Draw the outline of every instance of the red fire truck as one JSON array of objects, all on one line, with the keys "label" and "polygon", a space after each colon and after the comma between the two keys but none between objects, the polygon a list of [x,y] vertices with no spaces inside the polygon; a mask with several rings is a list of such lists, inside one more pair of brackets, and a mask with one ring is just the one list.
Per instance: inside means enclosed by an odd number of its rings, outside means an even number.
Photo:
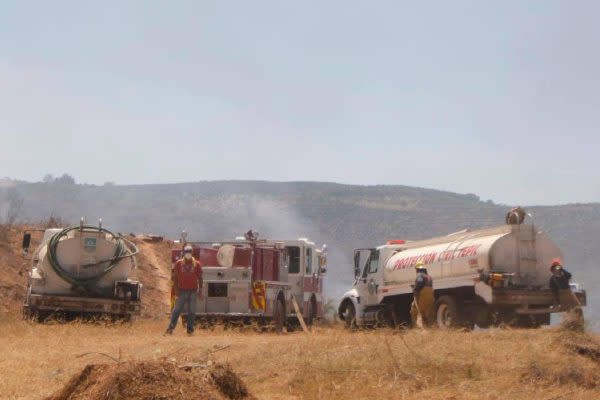
[{"label": "red fire truck", "polygon": [[194,258],[198,259],[202,266],[203,278],[202,297],[197,299],[196,318],[201,326],[208,326],[218,322],[246,324],[257,323],[262,326],[270,325],[278,331],[295,327],[299,323],[292,300],[295,300],[305,321],[309,326],[314,320],[323,317],[323,279],[326,273],[326,246],[319,248],[312,242],[305,238],[294,240],[272,240],[258,239],[258,233],[250,231],[232,241],[204,242],[188,242],[183,238],[181,248],[172,250],[172,258],[173,266],[182,255],[183,244],[192,245]]}]

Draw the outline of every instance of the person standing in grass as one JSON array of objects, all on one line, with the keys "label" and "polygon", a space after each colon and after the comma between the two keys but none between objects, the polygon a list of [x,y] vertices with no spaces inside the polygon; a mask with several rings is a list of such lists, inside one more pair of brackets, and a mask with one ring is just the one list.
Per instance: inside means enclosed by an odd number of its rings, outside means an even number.
[{"label": "person standing in grass", "polygon": [[418,261],[415,266],[416,274],[416,278],[413,287],[413,301],[410,312],[413,327],[418,325],[417,324],[418,317],[421,316],[423,327],[430,326],[433,322],[433,311],[434,297],[432,285],[432,279],[422,261]]},{"label": "person standing in grass", "polygon": [[192,335],[194,331],[197,298],[201,298],[202,278],[202,271],[200,262],[192,257],[193,249],[191,245],[185,245],[183,252],[183,258],[177,261],[172,272],[172,276],[173,286],[177,295],[177,299],[173,308],[169,326],[166,331],[166,334],[172,334],[182,311],[186,305],[188,309],[187,320],[187,331],[188,335]]}]

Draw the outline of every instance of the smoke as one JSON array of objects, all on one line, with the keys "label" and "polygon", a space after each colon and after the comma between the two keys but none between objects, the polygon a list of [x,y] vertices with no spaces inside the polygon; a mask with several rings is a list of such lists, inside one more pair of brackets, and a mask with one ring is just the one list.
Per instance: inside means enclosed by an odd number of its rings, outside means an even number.
[{"label": "smoke", "polygon": [[247,218],[245,222],[249,226],[259,231],[262,237],[289,239],[296,239],[302,237],[308,238],[319,246],[326,244],[328,248],[328,272],[324,282],[324,289],[326,297],[337,301],[345,291],[349,289],[353,281],[352,270],[352,258],[350,252],[338,243],[326,241],[333,238],[320,230],[317,222],[303,216],[289,203],[261,197],[252,197],[245,205]]},{"label": "smoke", "polygon": [[[327,231],[314,220],[303,215],[291,202],[280,200],[264,195],[228,195],[217,199],[213,197],[209,200],[196,202],[195,215],[206,215],[206,220],[185,228],[189,234],[191,240],[210,241],[224,239],[232,239],[237,236],[241,236],[250,229],[259,232],[259,238],[294,240],[300,238],[307,238],[315,243],[319,247],[325,243],[328,248],[328,271],[324,281],[324,292],[327,298],[336,302],[351,285],[353,280],[353,274],[351,249],[347,244],[337,243]],[[210,217],[210,223],[206,222]]]}]

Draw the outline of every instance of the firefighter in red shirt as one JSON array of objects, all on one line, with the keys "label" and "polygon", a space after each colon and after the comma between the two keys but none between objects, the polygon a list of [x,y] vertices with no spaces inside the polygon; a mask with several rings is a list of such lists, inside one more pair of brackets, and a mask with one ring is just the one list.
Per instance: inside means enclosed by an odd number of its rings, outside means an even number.
[{"label": "firefighter in red shirt", "polygon": [[178,296],[173,309],[170,322],[166,332],[167,334],[171,334],[176,326],[178,319],[186,304],[188,305],[187,324],[187,332],[189,335],[193,334],[196,309],[196,303],[197,297],[201,297],[202,279],[202,274],[201,265],[199,261],[193,258],[192,253],[193,250],[191,245],[186,245],[183,250],[183,258],[177,261],[172,272],[172,279],[175,290]]}]

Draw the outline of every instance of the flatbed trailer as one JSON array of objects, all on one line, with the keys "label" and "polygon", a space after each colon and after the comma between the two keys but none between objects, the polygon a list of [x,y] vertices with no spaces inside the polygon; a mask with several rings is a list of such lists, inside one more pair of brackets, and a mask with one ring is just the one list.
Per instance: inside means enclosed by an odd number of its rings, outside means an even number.
[{"label": "flatbed trailer", "polygon": [[42,320],[54,314],[62,314],[91,315],[117,317],[121,319],[128,320],[140,315],[141,311],[141,301],[137,300],[123,300],[100,298],[62,296],[35,294],[29,294],[23,306],[23,310],[25,317],[36,317]]}]

